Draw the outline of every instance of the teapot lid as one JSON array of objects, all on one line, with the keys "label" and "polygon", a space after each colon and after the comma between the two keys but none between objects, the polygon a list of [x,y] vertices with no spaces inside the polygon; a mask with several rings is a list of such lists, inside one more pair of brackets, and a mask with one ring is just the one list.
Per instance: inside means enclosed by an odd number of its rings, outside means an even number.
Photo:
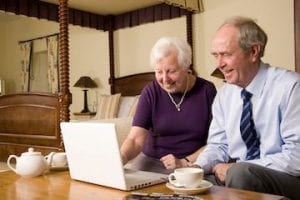
[{"label": "teapot lid", "polygon": [[30,147],[29,149],[28,147],[28,152],[26,152],[22,153],[22,156],[28,156],[41,155],[41,152],[36,152],[35,153],[34,148]]}]

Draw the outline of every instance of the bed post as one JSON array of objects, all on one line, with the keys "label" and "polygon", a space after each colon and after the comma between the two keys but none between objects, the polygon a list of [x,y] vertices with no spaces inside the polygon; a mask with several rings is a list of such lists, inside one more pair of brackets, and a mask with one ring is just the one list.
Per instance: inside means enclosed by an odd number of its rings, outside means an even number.
[{"label": "bed post", "polygon": [[[60,63],[59,68],[59,102],[60,122],[69,121],[70,119],[70,112],[69,107],[72,101],[71,96],[72,98],[69,88],[69,57],[68,24],[68,0],[59,0],[59,27],[60,31],[59,44],[60,49],[59,54]],[[59,148],[62,149],[64,148],[63,143],[62,136],[61,139],[61,143]]]},{"label": "bed post", "polygon": [[196,70],[195,72],[193,64],[194,62],[194,56],[193,39],[193,31],[192,16],[192,12],[187,11],[186,18],[186,27],[187,37],[187,41],[190,45],[192,50],[192,62],[190,68],[192,70],[193,74],[195,74],[197,76]]},{"label": "bed post", "polygon": [[59,44],[60,49],[59,54],[60,63],[59,68],[59,93],[60,121],[69,121],[70,119],[70,112],[69,107],[71,103],[71,94],[69,88],[69,53],[68,32],[68,0],[59,0],[59,27],[60,31]]},{"label": "bed post", "polygon": [[109,53],[110,71],[110,75],[109,79],[110,89],[111,94],[115,94],[115,74],[114,51],[114,16],[110,15],[112,16],[108,16],[108,27],[109,45]]}]

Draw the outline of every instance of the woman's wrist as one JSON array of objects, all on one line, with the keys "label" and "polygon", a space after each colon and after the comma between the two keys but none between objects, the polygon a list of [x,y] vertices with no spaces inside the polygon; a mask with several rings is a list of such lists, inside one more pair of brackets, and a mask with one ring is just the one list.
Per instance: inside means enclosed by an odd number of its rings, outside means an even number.
[{"label": "woman's wrist", "polygon": [[193,165],[193,164],[188,157],[184,157],[184,159],[186,162],[186,166],[189,167]]},{"label": "woman's wrist", "polygon": [[188,167],[192,166],[192,162],[186,157],[185,157],[181,159],[180,158],[181,166],[182,167]]}]

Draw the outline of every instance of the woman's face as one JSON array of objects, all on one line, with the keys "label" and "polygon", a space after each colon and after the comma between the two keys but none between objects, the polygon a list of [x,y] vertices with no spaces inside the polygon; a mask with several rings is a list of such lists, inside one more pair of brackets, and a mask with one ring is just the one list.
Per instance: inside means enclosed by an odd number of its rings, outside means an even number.
[{"label": "woman's face", "polygon": [[157,81],[162,88],[166,91],[170,93],[184,92],[184,91],[186,87],[186,80],[188,72],[187,69],[182,68],[178,63],[176,53],[170,53],[165,57],[161,59],[156,63],[155,68],[155,76]]}]

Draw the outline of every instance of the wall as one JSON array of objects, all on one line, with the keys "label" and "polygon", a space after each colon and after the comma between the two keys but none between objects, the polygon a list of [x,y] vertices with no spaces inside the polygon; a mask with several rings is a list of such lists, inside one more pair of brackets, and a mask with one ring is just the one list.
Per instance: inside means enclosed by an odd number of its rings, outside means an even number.
[{"label": "wall", "polygon": [[[281,66],[293,70],[295,69],[294,40],[294,23],[293,0],[276,0],[276,3],[272,0],[203,0],[205,12],[193,15],[194,62],[194,66],[199,75],[214,82],[219,88],[222,84],[222,80],[209,76],[214,69],[214,62],[213,58],[210,54],[210,43],[214,34],[217,29],[225,19],[235,15],[241,15],[256,19],[259,25],[261,25],[268,35],[268,42],[263,60],[277,66]],[[153,44],[158,35],[152,31],[154,30],[166,35],[175,35],[185,37],[185,33],[177,31],[185,27],[185,17],[173,20],[169,32],[164,31],[165,26],[170,21],[160,22],[156,25],[150,24],[145,25],[150,29],[144,29],[143,26],[132,28],[132,30],[122,32],[122,38],[138,38],[143,37],[142,44],[138,49],[142,49],[148,57],[151,47],[149,43]],[[133,56],[128,56],[122,64],[122,74],[130,74],[136,72],[129,63],[131,62],[133,66],[139,66],[141,71],[147,71],[149,62],[147,57],[143,56],[143,59],[132,61]],[[121,44],[120,51],[128,53],[128,47],[136,46],[132,44],[133,40],[125,40]]]},{"label": "wall", "polygon": [[[194,48],[195,52],[194,63],[195,68],[199,75],[214,82],[218,87],[222,85],[222,81],[218,79],[211,77],[210,74],[214,69],[214,62],[213,58],[210,54],[210,42],[214,33],[224,19],[234,15],[242,15],[254,18],[262,26],[269,36],[269,39],[264,60],[272,64],[294,70],[295,61],[294,48],[294,30],[293,7],[293,0],[276,0],[275,4],[273,0],[203,0],[205,12],[193,15],[194,41]],[[97,100],[96,96],[100,94],[108,94],[110,90],[108,83],[109,73],[108,38],[109,33],[75,26],[70,26],[70,47],[70,89],[73,96],[73,103],[71,106],[71,112],[79,112],[83,107],[83,93],[80,88],[74,88],[73,85],[83,75],[91,76],[99,86],[99,88],[90,90],[88,94],[89,105],[96,104]],[[149,63],[149,52],[156,39],[164,35],[186,37],[185,26],[185,17],[181,17],[176,19],[143,25],[137,27],[120,30],[114,33],[115,41],[115,51],[116,77],[141,72],[151,71]],[[11,64],[5,64],[4,71],[1,63],[0,76],[5,78],[9,83],[10,91],[17,90],[18,86],[12,86],[19,75],[17,71],[19,64],[17,49],[17,41],[24,40],[59,31],[57,23],[27,18],[28,22],[23,21],[10,23],[6,28],[7,34],[5,40],[0,39],[0,59],[5,55],[5,59],[14,62]],[[3,36],[2,25],[0,31],[0,36]],[[22,26],[21,31],[16,30],[18,26]],[[12,50],[13,53],[5,54],[8,50]]]},{"label": "wall", "polygon": [[[1,28],[0,31],[0,45],[1,43],[0,48],[0,61],[3,61],[1,62],[0,63],[0,79],[3,78],[1,79],[5,78],[3,77],[5,73],[5,65],[4,61],[5,57],[5,50],[4,45],[5,37],[5,33],[4,29]],[[0,20],[0,27],[3,27],[5,25],[3,21],[2,23]]]},{"label": "wall", "polygon": [[[80,111],[83,107],[83,93],[80,88],[76,88],[72,87],[79,78],[81,76],[86,75],[92,77],[100,87],[88,93],[90,99],[89,104],[95,103],[96,99],[96,94],[103,93],[109,93],[110,89],[108,85],[109,71],[108,46],[108,34],[103,32],[71,25],[69,28],[70,36],[69,34],[70,64],[70,89],[73,96],[73,103],[71,106],[71,112]],[[58,23],[43,20],[39,20],[35,18],[29,18],[20,16],[20,17],[5,23],[0,24],[1,28],[0,34],[1,38],[0,52],[1,64],[0,75],[6,82],[6,89],[7,93],[12,93],[21,92],[20,75],[20,55],[18,41],[23,41],[59,32],[59,27]]]},{"label": "wall", "polygon": [[291,70],[295,69],[294,37],[294,21],[293,0],[276,0],[275,2],[272,0],[232,0],[228,1],[218,0],[203,0],[205,12],[194,16],[194,21],[195,53],[196,57],[195,64],[200,75],[205,77],[213,81],[218,85],[222,85],[221,81],[209,76],[214,69],[214,62],[213,58],[210,54],[210,42],[216,29],[217,29],[226,18],[236,15],[242,15],[256,19],[258,24],[263,28],[268,35],[268,41],[265,52],[264,61],[277,66],[285,67]]},{"label": "wall", "polygon": [[110,86],[108,85],[109,73],[109,57],[108,36],[108,32],[97,31],[92,29],[84,28],[77,26],[69,26],[69,45],[70,53],[69,51],[70,63],[70,90],[72,94],[73,102],[70,108],[71,109],[71,113],[76,112],[80,112],[83,108],[83,93],[81,89],[73,87],[77,80],[82,76],[89,76],[95,81],[99,88],[93,89],[88,90],[88,105],[91,111],[93,111],[93,105],[97,104],[97,95],[103,93],[108,94],[110,91]]},{"label": "wall", "polygon": [[22,91],[21,90],[20,73],[20,54],[18,42],[21,41],[26,40],[59,32],[58,23],[51,22],[44,20],[38,20],[34,18],[29,18],[21,16],[17,18],[8,22],[1,27],[5,34],[3,46],[0,47],[0,52],[4,52],[4,58],[3,62],[4,64],[3,77],[6,82],[6,89],[7,93],[13,93]]},{"label": "wall", "polygon": [[174,19],[162,21],[157,23],[152,23],[141,25],[136,27],[123,29],[116,31],[114,35],[115,41],[115,55],[116,76],[122,76],[137,73],[144,72],[148,72],[153,70],[150,66],[150,62],[149,57],[151,48],[157,40],[159,38],[163,36],[175,36],[179,37],[186,38],[186,17],[182,17]]}]

